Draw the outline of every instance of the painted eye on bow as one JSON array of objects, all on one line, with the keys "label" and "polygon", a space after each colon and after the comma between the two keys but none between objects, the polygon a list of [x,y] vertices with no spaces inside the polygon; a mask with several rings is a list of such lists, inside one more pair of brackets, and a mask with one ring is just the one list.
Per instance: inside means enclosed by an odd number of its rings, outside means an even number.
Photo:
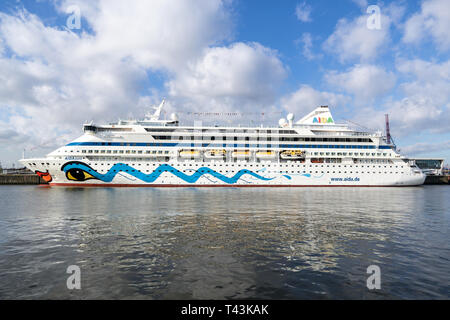
[{"label": "painted eye on bow", "polygon": [[85,171],[81,169],[76,168],[72,168],[66,172],[66,175],[67,179],[75,181],[84,181],[90,179],[95,179],[95,177]]}]

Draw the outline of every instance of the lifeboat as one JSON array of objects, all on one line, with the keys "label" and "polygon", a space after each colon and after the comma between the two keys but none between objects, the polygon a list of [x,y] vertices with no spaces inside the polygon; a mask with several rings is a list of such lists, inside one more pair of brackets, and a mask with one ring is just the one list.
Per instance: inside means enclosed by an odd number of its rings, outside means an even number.
[{"label": "lifeboat", "polygon": [[286,150],[280,153],[280,157],[283,159],[300,159],[304,158],[304,152],[299,150]]},{"label": "lifeboat", "polygon": [[235,151],[233,152],[232,153],[232,157],[235,158],[249,158],[250,156],[250,151]]},{"label": "lifeboat", "polygon": [[204,153],[205,158],[216,159],[220,158],[224,158],[226,155],[226,150],[222,150],[224,149],[220,150],[209,150]]},{"label": "lifeboat", "polygon": [[199,158],[201,154],[200,155],[200,151],[196,150],[181,150],[179,154],[181,158]]},{"label": "lifeboat", "polygon": [[271,159],[275,158],[276,154],[276,152],[274,151],[259,151],[257,152],[256,153],[256,157],[260,159]]}]

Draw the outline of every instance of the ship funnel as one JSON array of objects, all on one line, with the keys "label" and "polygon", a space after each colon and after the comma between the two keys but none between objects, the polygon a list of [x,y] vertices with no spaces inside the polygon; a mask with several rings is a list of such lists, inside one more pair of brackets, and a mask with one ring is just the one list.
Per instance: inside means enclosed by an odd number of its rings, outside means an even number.
[{"label": "ship funnel", "polygon": [[333,125],[334,121],[328,106],[320,106],[298,121],[295,123],[301,125],[305,124],[310,125],[310,124],[319,125]]}]

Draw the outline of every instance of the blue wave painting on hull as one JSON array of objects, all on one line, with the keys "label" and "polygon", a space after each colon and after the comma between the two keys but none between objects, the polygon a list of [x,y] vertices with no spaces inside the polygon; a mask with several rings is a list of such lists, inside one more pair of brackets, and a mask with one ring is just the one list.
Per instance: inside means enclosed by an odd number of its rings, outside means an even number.
[{"label": "blue wave painting on hull", "polygon": [[228,184],[235,184],[243,175],[247,174],[261,180],[268,181],[275,179],[273,178],[266,178],[246,169],[239,170],[233,177],[228,177],[217,172],[207,167],[202,167],[195,171],[192,175],[188,175],[167,164],[161,165],[150,174],[146,174],[132,167],[122,163],[119,163],[110,168],[107,173],[103,174],[99,173],[83,162],[74,161],[66,163],[62,166],[61,170],[65,172],[67,179],[75,181],[84,181],[90,179],[97,179],[106,182],[111,182],[118,173],[125,172],[145,182],[151,183],[155,181],[159,176],[165,172],[169,172],[188,183],[194,183],[201,177],[206,174],[208,174]]}]

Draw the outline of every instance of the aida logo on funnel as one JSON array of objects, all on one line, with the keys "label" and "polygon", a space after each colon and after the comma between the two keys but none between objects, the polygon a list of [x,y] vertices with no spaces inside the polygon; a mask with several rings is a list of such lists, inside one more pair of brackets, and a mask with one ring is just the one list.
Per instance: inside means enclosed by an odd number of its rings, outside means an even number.
[{"label": "aida logo on funnel", "polygon": [[316,117],[313,119],[313,123],[333,123],[333,119],[331,117],[325,118],[327,117]]}]

